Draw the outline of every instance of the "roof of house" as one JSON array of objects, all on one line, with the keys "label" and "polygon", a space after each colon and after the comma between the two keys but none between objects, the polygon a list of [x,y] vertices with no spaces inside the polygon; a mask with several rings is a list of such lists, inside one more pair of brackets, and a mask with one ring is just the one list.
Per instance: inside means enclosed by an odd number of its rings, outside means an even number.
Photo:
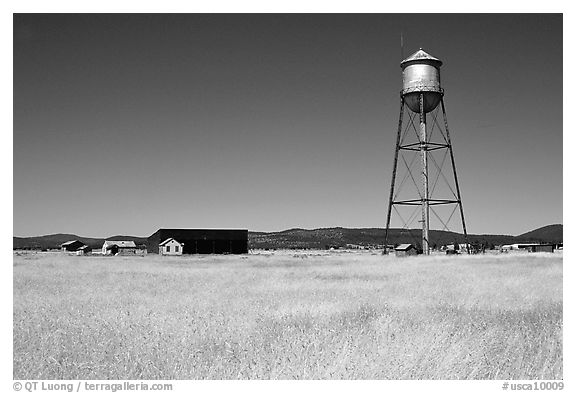
[{"label": "roof of house", "polygon": [[71,240],[66,242],[65,242],[60,245],[62,246],[66,246],[72,244],[76,242],[78,242],[83,243],[78,240]]},{"label": "roof of house", "polygon": [[182,243],[177,240],[173,238],[169,238],[165,240],[158,245],[161,246],[162,246],[170,242],[171,241],[178,242],[176,243],[182,244],[184,243]]},{"label": "roof of house", "polygon": [[116,241],[106,240],[104,244],[107,247],[116,246],[120,248],[136,248],[136,244],[132,241]]},{"label": "roof of house", "polygon": [[228,241],[231,240],[248,241],[248,230],[242,229],[171,229],[161,228],[148,238],[148,241],[157,242],[157,245],[163,239],[171,238],[178,239],[179,242],[184,242],[198,240],[224,240]]},{"label": "roof of house", "polygon": [[400,251],[406,251],[415,247],[411,244],[401,244],[395,248],[395,250]]},{"label": "roof of house", "polygon": [[78,250],[83,250],[90,249],[90,247],[86,245],[84,245],[80,247],[79,246]]}]

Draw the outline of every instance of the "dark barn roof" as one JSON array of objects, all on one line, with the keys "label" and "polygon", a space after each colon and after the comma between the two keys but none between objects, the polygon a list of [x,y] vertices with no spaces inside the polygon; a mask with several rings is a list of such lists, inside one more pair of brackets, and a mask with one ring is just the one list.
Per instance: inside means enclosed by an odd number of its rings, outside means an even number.
[{"label": "dark barn roof", "polygon": [[68,251],[75,251],[79,249],[81,247],[85,245],[84,243],[78,240],[72,240],[61,244],[61,248],[62,248]]},{"label": "dark barn roof", "polygon": [[172,238],[183,244],[183,254],[209,254],[213,253],[220,254],[226,253],[237,254],[243,254],[248,252],[248,230],[226,229],[166,229],[162,228],[149,237],[147,243],[148,250],[157,254],[160,243],[170,238]]}]

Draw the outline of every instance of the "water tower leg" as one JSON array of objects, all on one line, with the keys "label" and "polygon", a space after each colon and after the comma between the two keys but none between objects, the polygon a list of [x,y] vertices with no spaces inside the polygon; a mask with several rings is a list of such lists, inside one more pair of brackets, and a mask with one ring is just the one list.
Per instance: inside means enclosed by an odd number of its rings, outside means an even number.
[{"label": "water tower leg", "polygon": [[422,244],[423,254],[428,255],[429,253],[429,193],[428,184],[427,143],[426,120],[426,115],[424,111],[424,94],[420,94],[420,146],[422,170],[422,181],[423,185],[422,206]]},{"label": "water tower leg", "polygon": [[392,209],[394,194],[394,189],[396,177],[398,158],[398,153],[399,155],[401,137],[404,107],[404,98],[401,96],[400,114],[398,126],[394,160],[392,177],[390,191],[387,217],[385,235],[384,249],[384,253],[387,254],[388,252],[387,246],[388,242],[389,227],[390,223]]},{"label": "water tower leg", "polygon": [[448,142],[451,161],[457,196],[460,212],[462,224],[463,232],[465,238],[466,248],[469,255],[470,249],[465,221],[461,195],[460,190],[456,169],[452,146],[449,132],[446,112],[443,97],[441,99],[441,104],[443,115],[447,142]]}]

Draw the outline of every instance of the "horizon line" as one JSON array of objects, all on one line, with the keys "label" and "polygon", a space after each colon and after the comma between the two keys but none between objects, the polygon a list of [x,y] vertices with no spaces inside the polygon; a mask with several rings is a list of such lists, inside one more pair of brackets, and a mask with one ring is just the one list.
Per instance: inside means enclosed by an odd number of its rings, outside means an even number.
[{"label": "horizon line", "polygon": [[[160,227],[150,235],[146,236],[126,235],[119,234],[102,237],[100,236],[87,236],[70,233],[66,233],[60,232],[40,235],[20,236],[12,234],[13,237],[22,238],[31,238],[44,237],[58,235],[68,235],[83,238],[100,239],[105,240],[114,237],[119,237],[123,236],[127,237],[148,238],[158,230],[161,229],[189,229],[212,230],[246,230],[250,233],[279,233],[294,230],[301,230],[308,231],[332,229],[370,229],[385,230],[385,228],[379,227],[349,227],[335,226],[333,227],[326,227],[306,228],[296,227],[279,230],[268,231],[252,230],[245,228],[168,228]],[[531,231],[551,226],[559,225],[563,226],[563,223],[553,223],[540,226],[528,231],[516,235],[508,234],[480,233],[482,234],[468,233],[469,236],[480,236],[484,235],[499,236],[520,236]],[[389,228],[392,230],[420,230],[420,228]],[[457,233],[461,232],[447,231],[440,229],[431,229],[431,231],[436,231]]]}]

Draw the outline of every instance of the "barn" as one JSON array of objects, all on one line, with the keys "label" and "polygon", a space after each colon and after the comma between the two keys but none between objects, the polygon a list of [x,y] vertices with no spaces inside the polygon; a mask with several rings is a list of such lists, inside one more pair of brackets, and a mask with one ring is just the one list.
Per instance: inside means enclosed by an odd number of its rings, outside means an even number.
[{"label": "barn", "polygon": [[150,252],[158,252],[160,244],[171,238],[176,239],[182,246],[182,254],[243,254],[248,253],[248,230],[226,229],[160,229],[148,238],[147,247]]},{"label": "barn", "polygon": [[501,251],[506,252],[513,251],[536,252],[554,252],[555,244],[528,243],[518,244],[505,245],[501,246]]},{"label": "barn", "polygon": [[133,241],[124,240],[116,241],[106,240],[102,247],[102,255],[122,255],[137,254],[138,247],[136,245]]},{"label": "barn", "polygon": [[77,251],[77,250],[85,245],[84,243],[78,240],[72,240],[61,244],[60,249],[61,247],[61,251],[67,251],[72,252]]},{"label": "barn", "polygon": [[548,252],[553,253],[554,251],[555,245],[553,244],[538,244],[536,245],[532,245],[529,250],[531,252]]}]

